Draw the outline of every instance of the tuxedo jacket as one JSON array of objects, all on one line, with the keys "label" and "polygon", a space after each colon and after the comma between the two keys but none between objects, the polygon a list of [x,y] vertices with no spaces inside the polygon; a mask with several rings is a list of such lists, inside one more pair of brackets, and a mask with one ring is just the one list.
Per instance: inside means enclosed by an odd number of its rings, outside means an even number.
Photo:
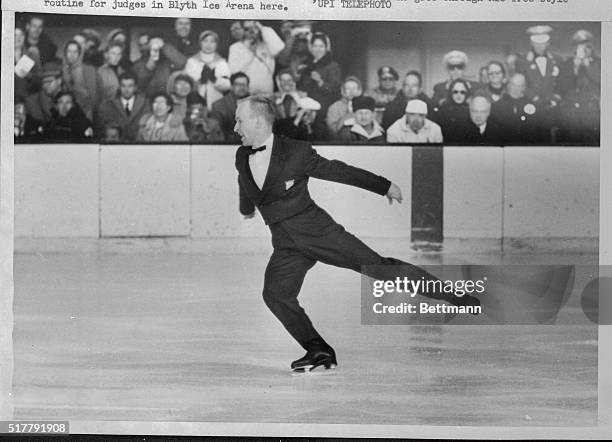
[{"label": "tuxedo jacket", "polygon": [[236,166],[239,176],[240,212],[244,215],[250,215],[256,206],[268,226],[288,219],[304,211],[315,204],[308,191],[308,181],[310,177],[351,185],[382,195],[386,194],[391,184],[388,180],[365,170],[348,165],[341,161],[327,159],[319,155],[309,142],[291,139],[275,134],[269,165],[262,190],[254,182],[249,163],[251,147],[241,146],[236,153]]}]

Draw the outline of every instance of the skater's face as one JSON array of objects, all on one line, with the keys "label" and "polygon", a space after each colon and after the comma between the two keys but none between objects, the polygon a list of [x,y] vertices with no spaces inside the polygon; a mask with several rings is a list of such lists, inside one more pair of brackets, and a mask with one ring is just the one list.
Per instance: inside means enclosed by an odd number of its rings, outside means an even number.
[{"label": "skater's face", "polygon": [[241,138],[242,145],[247,146],[253,146],[255,142],[263,138],[268,126],[264,120],[264,118],[253,113],[250,103],[244,102],[239,104],[236,113],[234,130]]}]

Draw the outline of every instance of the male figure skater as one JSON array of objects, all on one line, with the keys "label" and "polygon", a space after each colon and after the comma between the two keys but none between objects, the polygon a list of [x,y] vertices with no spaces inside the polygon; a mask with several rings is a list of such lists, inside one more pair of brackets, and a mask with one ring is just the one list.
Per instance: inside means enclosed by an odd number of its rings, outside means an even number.
[{"label": "male figure skater", "polygon": [[[309,371],[317,367],[334,368],[337,364],[335,352],[316,331],[297,299],[306,273],[317,261],[361,272],[365,270],[362,266],[377,266],[367,276],[384,280],[407,276],[412,279],[438,280],[422,269],[393,258],[383,258],[333,220],[330,215],[314,203],[308,192],[308,178],[313,177],[351,185],[386,196],[391,204],[393,200],[402,202],[401,188],[382,177],[336,160],[328,160],[317,154],[310,143],[273,135],[272,130],[275,113],[274,103],[268,97],[252,96],[240,101],[236,113],[235,132],[240,136],[242,144],[236,152],[236,165],[239,175],[240,212],[247,218],[254,216],[256,207],[271,231],[274,250],[265,272],[263,295],[265,303],[292,336],[306,351],[305,356],[293,362],[290,367],[295,371]],[[479,300],[468,295],[460,297],[447,293],[428,293],[423,295],[449,302],[455,305],[480,305]]]}]

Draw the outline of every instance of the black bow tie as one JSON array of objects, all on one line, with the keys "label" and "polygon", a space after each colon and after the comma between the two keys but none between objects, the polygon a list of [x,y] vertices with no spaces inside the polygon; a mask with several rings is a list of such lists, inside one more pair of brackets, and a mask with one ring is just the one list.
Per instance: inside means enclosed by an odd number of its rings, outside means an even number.
[{"label": "black bow tie", "polygon": [[256,154],[254,153],[260,152],[266,150],[266,146],[265,145],[255,149],[252,149],[249,151],[249,155]]}]

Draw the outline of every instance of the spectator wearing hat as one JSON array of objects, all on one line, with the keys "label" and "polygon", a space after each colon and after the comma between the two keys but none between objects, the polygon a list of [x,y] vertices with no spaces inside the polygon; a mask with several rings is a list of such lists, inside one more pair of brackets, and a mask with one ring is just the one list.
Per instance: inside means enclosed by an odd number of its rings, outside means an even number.
[{"label": "spectator wearing hat", "polygon": [[42,122],[33,118],[27,114],[25,102],[21,99],[16,99],[14,106],[14,142],[29,142],[41,140],[44,132],[42,131],[44,130]]},{"label": "spectator wearing hat", "polygon": [[306,96],[305,92],[297,90],[297,85],[290,69],[287,68],[280,71],[276,76],[276,83],[278,90],[278,92],[273,93],[272,98],[276,108],[277,119],[291,118],[296,116],[298,108],[298,100]]},{"label": "spectator wearing hat", "polygon": [[535,103],[526,96],[526,80],[523,74],[516,73],[509,79],[506,92],[500,100],[492,105],[492,109],[491,114],[492,118],[501,124],[504,130],[504,145],[523,145],[551,143],[549,127],[545,123],[544,112],[541,108],[541,103]]},{"label": "spectator wearing hat", "polygon": [[440,126],[427,118],[428,109],[426,103],[421,100],[415,99],[408,102],[405,111],[405,115],[390,126],[387,132],[387,141],[391,143],[443,143],[443,138]]},{"label": "spectator wearing hat", "polygon": [[110,100],[116,97],[119,87],[119,78],[125,71],[121,64],[121,60],[123,56],[123,49],[120,45],[112,44],[107,49],[105,55],[106,62],[97,69],[97,76],[98,88],[102,101]]},{"label": "spectator wearing hat", "polygon": [[572,55],[563,65],[558,83],[558,90],[564,98],[560,110],[561,117],[560,132],[560,140],[564,142],[577,143],[591,145],[598,145],[600,134],[600,107],[601,85],[601,60],[595,53],[593,47],[593,34],[586,30],[579,30],[571,37],[574,50]]},{"label": "spectator wearing hat", "polygon": [[167,44],[171,45],[184,55],[186,59],[198,53],[199,49],[200,49],[198,43],[192,33],[192,22],[190,18],[184,17],[174,19],[174,33],[167,38]]},{"label": "spectator wearing hat", "polygon": [[88,28],[82,30],[81,33],[85,40],[83,51],[83,62],[91,65],[97,68],[104,64],[104,51],[100,50],[101,42],[101,37],[100,33],[93,29]]},{"label": "spectator wearing hat", "polygon": [[230,80],[230,68],[226,60],[217,53],[217,47],[219,38],[217,32],[206,30],[199,35],[199,42],[200,48],[199,52],[188,59],[185,67],[185,71],[195,82],[197,86],[197,91],[206,101],[208,109],[211,109],[213,103],[222,97],[231,87]]},{"label": "spectator wearing hat", "polygon": [[469,101],[470,122],[463,139],[459,144],[487,145],[494,146],[505,144],[503,127],[495,120],[490,118],[491,110],[491,103],[485,96],[475,96]]},{"label": "spectator wearing hat", "polygon": [[503,63],[499,61],[491,61],[486,65],[488,80],[487,84],[482,86],[471,94],[474,96],[484,96],[492,103],[500,100],[504,93],[506,85],[506,70]]},{"label": "spectator wearing hat", "polygon": [[190,142],[202,144],[207,143],[216,143],[223,142],[225,137],[218,121],[208,116],[208,109],[206,105],[206,101],[198,94],[194,92],[187,96],[187,109],[184,121],[184,127]]},{"label": "spectator wearing hat", "polygon": [[281,32],[286,47],[277,55],[277,71],[289,69],[295,79],[299,78],[303,69],[308,65],[311,59],[311,54],[309,48],[309,44],[312,34],[311,23],[307,21],[300,21],[296,22],[290,21],[284,21],[281,26]]},{"label": "spectator wearing hat", "polygon": [[376,87],[366,92],[365,95],[374,98],[376,105],[376,115],[378,123],[382,122],[383,113],[388,103],[392,101],[397,95],[398,89],[396,84],[399,78],[399,75],[393,67],[389,66],[382,66],[377,71],[379,85]]},{"label": "spectator wearing hat", "polygon": [[445,81],[436,84],[433,89],[432,104],[433,108],[439,107],[448,96],[448,92],[451,82],[458,79],[463,79],[470,83],[471,89],[475,90],[479,87],[479,83],[465,79],[464,73],[468,63],[468,57],[463,51],[454,50],[447,53],[442,59],[447,71],[449,79]]},{"label": "spectator wearing hat", "polygon": [[312,142],[329,141],[328,128],[322,120],[317,118],[317,112],[321,110],[321,105],[315,100],[309,97],[300,97],[297,102],[298,110],[296,116],[292,117],[276,120],[272,131],[276,134],[285,136],[294,139]]},{"label": "spectator wearing hat", "polygon": [[51,110],[53,107],[56,94],[62,89],[62,74],[60,64],[56,62],[44,64],[41,76],[41,90],[28,96],[26,100],[26,111],[33,119],[38,120],[45,124],[51,119]]},{"label": "spectator wearing hat", "polygon": [[148,101],[142,94],[137,91],[137,84],[135,75],[129,71],[120,75],[119,80],[119,84],[118,95],[109,100],[103,102],[98,109],[96,125],[96,132],[99,134],[104,134],[107,127],[112,126],[120,128],[122,142],[135,142],[138,133],[140,121],[144,114],[150,112],[150,105]]},{"label": "spectator wearing hat", "polygon": [[73,93],[69,91],[61,91],[56,94],[54,101],[54,105],[51,109],[51,118],[46,124],[44,130],[45,138],[50,140],[67,142],[72,141],[84,141],[93,137],[92,123],[81,109],[76,101]]},{"label": "spectator wearing hat", "polygon": [[468,101],[471,92],[470,87],[470,83],[463,79],[456,79],[450,84],[447,98],[443,102],[431,115],[431,119],[441,127],[444,140],[446,144],[463,144],[465,140],[466,134],[470,125],[470,121]]},{"label": "spectator wearing hat", "polygon": [[128,55],[129,53],[129,42],[128,33],[122,28],[116,28],[107,33],[106,44],[106,49],[112,45],[117,45],[122,46],[123,52],[126,56],[121,58],[121,64],[122,68],[126,71],[130,69],[132,65],[131,61]]},{"label": "spectator wearing hat", "polygon": [[177,49],[170,45],[166,45],[164,39],[158,36],[151,36],[146,47],[146,51],[133,65],[132,70],[137,77],[139,90],[144,93],[145,96],[150,97],[158,93],[166,93],[167,82],[170,75],[173,71],[181,69],[185,64],[185,58]]},{"label": "spectator wearing hat", "polygon": [[384,143],[386,138],[384,131],[375,118],[375,114],[376,102],[374,98],[366,96],[353,98],[353,112],[355,116],[352,121],[349,120],[345,126],[343,126],[338,135],[338,140],[351,143],[355,142]]},{"label": "spectator wearing hat", "polygon": [[274,82],[273,77],[276,65],[275,57],[284,49],[285,44],[272,28],[262,25],[257,21],[243,21],[243,27],[245,32],[242,40],[232,44],[229,49],[228,63],[232,73],[243,72],[250,78],[250,89],[252,94],[272,94],[274,89]]},{"label": "spectator wearing hat", "polygon": [[385,106],[396,97],[398,90],[396,84],[399,78],[397,71],[392,66],[383,66],[377,70],[378,80],[379,83],[377,87],[370,90],[364,95],[374,98],[377,108],[381,108],[384,110]]},{"label": "spectator wearing hat", "polygon": [[326,123],[332,138],[336,139],[343,126],[350,120],[354,118],[352,103],[353,99],[362,95],[363,90],[361,81],[356,76],[348,76],[343,83],[341,89],[342,98],[331,105],[327,112]]},{"label": "spectator wearing hat", "polygon": [[317,118],[324,120],[330,105],[340,97],[340,92],[342,81],[341,66],[333,59],[330,39],[327,35],[321,32],[315,32],[310,39],[309,51],[312,57],[309,63],[301,70],[300,77],[298,81],[298,89],[304,91],[310,97],[320,103],[321,108],[318,113]]},{"label": "spectator wearing hat", "polygon": [[518,59],[515,71],[524,75],[527,83],[527,88],[526,95],[535,103],[539,104],[543,110],[549,111],[557,107],[561,100],[561,96],[557,94],[557,82],[561,73],[562,63],[561,57],[549,51],[551,37],[552,27],[545,25],[537,25],[526,29],[529,36],[531,48],[525,56]]},{"label": "spectator wearing hat", "polygon": [[183,120],[177,115],[173,113],[172,103],[172,99],[168,94],[162,93],[157,93],[152,96],[151,101],[151,112],[143,116],[140,121],[140,126],[136,141],[153,142],[182,142],[189,141],[183,124]]},{"label": "spectator wearing hat", "polygon": [[422,92],[422,78],[420,73],[416,71],[409,71],[405,76],[402,85],[402,89],[398,92],[396,96],[392,101],[388,103],[383,114],[382,122],[382,126],[385,130],[396,121],[405,115],[405,109],[408,102],[413,99],[418,99],[425,102],[429,108],[431,107],[429,98]]},{"label": "spectator wearing hat", "polygon": [[249,96],[249,79],[246,74],[239,72],[234,74],[230,77],[231,89],[225,96],[213,103],[211,113],[211,117],[219,121],[226,141],[232,143],[240,143],[240,137],[234,132],[235,122],[235,116],[238,100]]},{"label": "spectator wearing hat", "polygon": [[57,61],[57,46],[47,34],[44,30],[44,20],[41,16],[35,15],[31,15],[27,20],[25,27],[25,40],[24,45],[25,49],[35,51],[38,55],[41,64],[51,63]]},{"label": "spectator wearing hat", "polygon": [[63,79],[63,83],[65,90],[72,92],[76,101],[87,117],[91,119],[93,116],[93,111],[100,101],[100,94],[98,90],[98,80],[96,70],[93,66],[82,63],[82,49],[78,42],[74,40],[70,40],[64,45],[62,71]]},{"label": "spectator wearing hat", "polygon": [[188,104],[187,103],[187,97],[193,92],[197,93],[194,89],[194,82],[192,78],[183,71],[176,71],[169,76],[167,88],[173,100],[173,112],[182,118],[185,118],[187,111]]}]

